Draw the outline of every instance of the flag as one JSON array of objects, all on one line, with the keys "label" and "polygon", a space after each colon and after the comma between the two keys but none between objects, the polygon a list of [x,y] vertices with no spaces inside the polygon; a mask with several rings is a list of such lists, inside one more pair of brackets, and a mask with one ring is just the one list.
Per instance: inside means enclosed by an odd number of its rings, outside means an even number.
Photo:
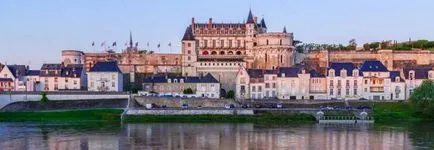
[{"label": "flag", "polygon": [[101,43],[101,47],[103,47],[105,45],[105,41]]},{"label": "flag", "polygon": [[171,42],[169,42],[168,46],[171,47]]},{"label": "flag", "polygon": [[92,46],[96,45],[95,44],[94,40],[92,43]]},{"label": "flag", "polygon": [[160,48],[160,43],[156,46],[159,48]]},{"label": "flag", "polygon": [[135,46],[138,47],[138,42],[137,43],[136,41]]},{"label": "flag", "polygon": [[115,42],[113,42],[112,46],[115,47],[113,46],[117,46],[116,40]]},{"label": "flag", "polygon": [[149,42],[147,42],[147,47],[149,47]]}]

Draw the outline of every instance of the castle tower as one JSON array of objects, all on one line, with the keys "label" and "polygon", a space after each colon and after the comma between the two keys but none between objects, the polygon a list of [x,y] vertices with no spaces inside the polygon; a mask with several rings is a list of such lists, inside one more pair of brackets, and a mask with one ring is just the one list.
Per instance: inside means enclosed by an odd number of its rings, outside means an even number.
[{"label": "castle tower", "polygon": [[186,30],[182,40],[182,75],[185,76],[195,76],[197,75],[196,66],[198,51],[197,47],[198,47],[196,43],[197,43],[196,39],[194,37],[192,29],[192,26],[194,26],[194,17],[192,20],[192,25],[186,28]]},{"label": "castle tower", "polygon": [[[251,68],[252,67],[251,65],[253,62],[254,52],[252,51],[254,46],[258,45],[255,39],[257,34],[257,24],[255,18],[252,13],[250,9],[249,12],[247,19],[247,21],[245,24],[246,28],[245,44],[247,58],[246,56],[245,60],[247,63],[247,68]],[[265,24],[265,21],[264,22]]]}]

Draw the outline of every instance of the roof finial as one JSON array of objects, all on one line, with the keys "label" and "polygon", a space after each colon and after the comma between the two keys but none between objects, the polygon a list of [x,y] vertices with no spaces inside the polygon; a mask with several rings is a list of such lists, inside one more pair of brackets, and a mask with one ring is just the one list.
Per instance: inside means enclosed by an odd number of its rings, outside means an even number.
[{"label": "roof finial", "polygon": [[283,33],[287,33],[286,28],[286,26],[284,26]]},{"label": "roof finial", "polygon": [[129,43],[131,49],[133,46],[132,33],[130,30],[130,38]]}]

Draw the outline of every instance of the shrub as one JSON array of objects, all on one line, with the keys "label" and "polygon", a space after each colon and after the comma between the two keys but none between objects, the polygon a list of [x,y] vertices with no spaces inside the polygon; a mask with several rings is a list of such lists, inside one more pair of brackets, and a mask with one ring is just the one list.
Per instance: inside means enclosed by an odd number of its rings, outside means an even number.
[{"label": "shrub", "polygon": [[183,90],[183,94],[193,94],[193,90],[190,88],[185,89]]},{"label": "shrub", "polygon": [[228,98],[233,99],[235,95],[234,91],[232,90],[231,90],[226,94],[226,98]]},{"label": "shrub", "polygon": [[43,105],[47,104],[49,99],[48,100],[47,93],[46,92],[42,92],[41,95],[42,96],[40,102],[41,105]]},{"label": "shrub", "polygon": [[433,95],[434,87],[434,82],[431,80],[426,80],[418,87],[417,87],[409,98],[412,109],[416,114],[427,119],[434,119],[434,93]]}]

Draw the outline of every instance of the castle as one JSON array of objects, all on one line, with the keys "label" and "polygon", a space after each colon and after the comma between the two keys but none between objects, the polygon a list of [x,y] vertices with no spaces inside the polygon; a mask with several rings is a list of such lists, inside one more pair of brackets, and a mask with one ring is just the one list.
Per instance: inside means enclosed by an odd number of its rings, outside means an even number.
[{"label": "castle", "polygon": [[209,73],[211,74],[222,83],[222,88],[226,90],[234,90],[235,86],[235,82],[233,82],[240,67],[241,66],[254,69],[276,69],[280,67],[288,67],[294,65],[294,57],[293,34],[287,32],[285,26],[282,32],[267,32],[267,26],[263,17],[260,21],[249,11],[246,23],[214,23],[211,17],[207,23],[196,23],[193,17],[191,23],[186,29],[185,33],[182,40],[182,76],[198,76]]}]

